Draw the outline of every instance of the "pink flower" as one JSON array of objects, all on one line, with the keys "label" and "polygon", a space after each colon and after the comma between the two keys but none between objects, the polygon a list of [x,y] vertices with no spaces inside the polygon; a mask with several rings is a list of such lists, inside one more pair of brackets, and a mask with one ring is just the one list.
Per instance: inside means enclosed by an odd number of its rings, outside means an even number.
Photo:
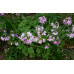
[{"label": "pink flower", "polygon": [[22,33],[21,38],[25,36],[25,33]]},{"label": "pink flower", "polygon": [[57,35],[57,40],[59,40],[59,37]]},{"label": "pink flower", "polygon": [[39,17],[40,22],[39,20],[39,22],[43,24],[44,23],[48,20],[45,18],[45,16],[42,17]]},{"label": "pink flower", "polygon": [[39,40],[37,36],[36,39],[35,37],[33,41],[36,42]]},{"label": "pink flower", "polygon": [[5,37],[4,39],[1,35],[1,40],[4,41],[5,39]]},{"label": "pink flower", "polygon": [[60,44],[60,40],[57,44],[58,46]]},{"label": "pink flower", "polygon": [[16,36],[17,37],[18,37],[17,33]]},{"label": "pink flower", "polygon": [[55,29],[51,29],[51,32],[55,31],[53,30]]},{"label": "pink flower", "polygon": [[74,37],[74,33],[69,34],[67,35],[70,39]]},{"label": "pink flower", "polygon": [[58,32],[54,32],[51,34],[56,35],[58,34]]},{"label": "pink flower", "polygon": [[46,46],[45,45],[45,49],[48,49],[50,47]]},{"label": "pink flower", "polygon": [[45,39],[43,39],[43,42],[45,42]]},{"label": "pink flower", "polygon": [[10,35],[13,37],[16,35],[12,34]]},{"label": "pink flower", "polygon": [[57,41],[54,41],[54,44],[57,44]]},{"label": "pink flower", "polygon": [[3,30],[3,32],[6,32],[6,30]]},{"label": "pink flower", "polygon": [[11,38],[9,36],[7,37],[5,37],[5,41],[7,41]]},{"label": "pink flower", "polygon": [[32,33],[28,32],[27,31],[28,36],[32,36]]},{"label": "pink flower", "polygon": [[31,41],[30,39],[26,41],[27,44],[31,44],[32,43],[32,39]]},{"label": "pink flower", "polygon": [[72,21],[70,17],[68,17],[64,19],[63,22],[63,23],[68,25],[68,26],[72,24]]},{"label": "pink flower", "polygon": [[55,37],[51,38],[54,40],[55,40]]},{"label": "pink flower", "polygon": [[45,30],[42,34],[42,35],[46,35],[46,31]]},{"label": "pink flower", "polygon": [[54,23],[52,21],[51,26],[54,26]]},{"label": "pink flower", "polygon": [[59,27],[59,23],[57,21],[56,24],[58,25],[55,25],[52,21],[51,26],[54,28],[58,28]]},{"label": "pink flower", "polygon": [[26,37],[22,38],[20,38],[22,42],[23,41],[27,39],[27,37]]}]

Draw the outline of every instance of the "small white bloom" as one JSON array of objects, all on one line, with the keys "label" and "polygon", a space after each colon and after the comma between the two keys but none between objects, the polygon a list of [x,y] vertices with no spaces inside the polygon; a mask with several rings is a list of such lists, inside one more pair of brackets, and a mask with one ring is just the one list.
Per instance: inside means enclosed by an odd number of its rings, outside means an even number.
[{"label": "small white bloom", "polygon": [[54,32],[51,34],[56,35],[58,34],[58,32]]},{"label": "small white bloom", "polygon": [[36,38],[35,37],[33,41],[36,42],[39,40],[37,37]]},{"label": "small white bloom", "polygon": [[38,43],[41,44],[42,42],[42,40],[39,40]]},{"label": "small white bloom", "polygon": [[45,42],[45,39],[43,39],[43,42]]},{"label": "small white bloom", "polygon": [[18,42],[14,44],[16,45],[14,46],[18,46]]},{"label": "small white bloom", "polygon": [[28,36],[32,36],[32,33],[28,32],[27,31]]}]

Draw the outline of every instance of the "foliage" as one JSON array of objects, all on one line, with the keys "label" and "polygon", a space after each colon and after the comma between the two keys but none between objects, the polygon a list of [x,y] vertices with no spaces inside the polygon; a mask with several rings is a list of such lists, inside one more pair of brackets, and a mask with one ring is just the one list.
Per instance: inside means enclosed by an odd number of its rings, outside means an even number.
[{"label": "foliage", "polygon": [[[69,55],[67,54],[65,49],[64,51],[64,46],[66,46],[66,42],[68,41],[69,43],[74,44],[74,37],[71,38],[70,35],[72,32],[72,26],[74,21],[73,20],[70,26],[67,26],[69,25],[63,23],[63,20],[67,17],[69,17],[69,15],[65,16],[63,16],[64,14],[55,13],[53,14],[45,13],[47,14],[40,14],[38,13],[33,16],[31,16],[25,17],[24,14],[22,14],[18,17],[19,16],[14,16],[14,14],[5,14],[4,16],[0,16],[0,40],[1,38],[0,44],[1,46],[1,41],[4,42],[8,43],[4,45],[5,50],[6,50],[8,51],[3,53],[6,55],[6,59],[11,60],[21,60],[19,59],[23,60],[25,59],[40,60],[44,60],[42,59],[47,60],[61,60],[68,59],[68,57],[64,57]],[[73,16],[72,14],[71,19]]]}]

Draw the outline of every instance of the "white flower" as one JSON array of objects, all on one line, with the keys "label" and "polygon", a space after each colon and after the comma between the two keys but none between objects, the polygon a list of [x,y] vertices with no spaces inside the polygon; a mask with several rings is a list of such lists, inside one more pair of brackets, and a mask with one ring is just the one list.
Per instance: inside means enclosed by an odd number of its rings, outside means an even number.
[{"label": "white flower", "polygon": [[55,31],[53,30],[55,29],[51,29],[51,32]]},{"label": "white flower", "polygon": [[16,45],[14,46],[18,46],[18,42],[14,44]]},{"label": "white flower", "polygon": [[58,32],[54,32],[51,34],[56,35],[58,34]]},{"label": "white flower", "polygon": [[10,44],[12,45],[12,41]]},{"label": "white flower", "polygon": [[25,35],[25,33],[22,33],[21,37],[24,37]]},{"label": "white flower", "polygon": [[28,36],[32,36],[32,33],[28,32],[27,31]]},{"label": "white flower", "polygon": [[37,37],[36,38],[35,37],[33,41],[36,42],[39,40]]},{"label": "white flower", "polygon": [[43,42],[45,42],[45,39],[43,39]]},{"label": "white flower", "polygon": [[38,43],[41,44],[42,42],[42,40],[39,40]]}]

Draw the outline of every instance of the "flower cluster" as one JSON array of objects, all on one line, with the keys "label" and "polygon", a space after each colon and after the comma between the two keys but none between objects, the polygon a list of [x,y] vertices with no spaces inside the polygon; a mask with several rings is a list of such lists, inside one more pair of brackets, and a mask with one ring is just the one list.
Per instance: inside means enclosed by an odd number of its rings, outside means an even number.
[{"label": "flower cluster", "polygon": [[2,37],[2,35],[0,39],[3,41],[7,41],[11,38],[9,36],[7,37]]},{"label": "flower cluster", "polygon": [[25,33],[21,33],[23,34],[19,37],[20,40],[24,42],[24,44],[27,43],[27,44],[31,44],[33,41],[34,37],[31,32],[27,32],[27,36],[26,37]]},{"label": "flower cluster", "polygon": [[39,22],[43,24],[44,23],[48,20],[45,18],[45,16],[42,17],[39,17],[40,22],[39,20]]},{"label": "flower cluster", "polygon": [[[60,44],[60,39],[58,35],[58,30],[57,30],[59,27],[59,23],[57,22],[53,23],[53,22],[49,25],[53,28],[49,31],[51,31],[50,35],[49,33],[46,32],[48,31],[45,31],[43,26],[39,26],[35,27],[35,29],[37,33],[36,34],[38,35],[34,36],[33,33],[30,32],[30,31],[26,33],[22,33],[19,37],[18,34],[14,34],[12,30],[11,33],[11,35],[7,37],[0,36],[2,37],[0,39],[3,41],[9,41],[10,37],[13,37],[11,38],[16,37],[19,39],[24,43],[22,44],[32,44],[33,42],[41,44],[47,42],[47,46],[46,44],[44,48],[47,49],[49,49],[50,44],[49,43],[49,42],[53,42],[53,44],[58,45]],[[64,24],[71,25],[72,21],[70,17],[66,18],[63,20],[63,22]],[[45,18],[45,16],[42,17],[39,17],[40,22],[39,20],[39,22],[43,24],[44,23],[48,20]],[[69,38],[73,38],[74,36],[74,32],[73,34],[74,30],[74,24],[72,27],[72,33],[67,35]],[[0,30],[4,31],[2,32],[6,34],[6,30],[4,30],[1,28]],[[17,42],[14,43],[16,47],[17,46],[20,44]],[[12,40],[10,44],[13,45]],[[1,14],[0,12],[1,15],[5,15],[3,14]],[[44,39],[44,37],[45,37],[45,38]]]},{"label": "flower cluster", "polygon": [[[46,35],[46,31],[44,31],[44,27],[42,26],[37,26],[36,29],[37,33],[37,37],[35,37],[39,39],[35,42],[38,42],[40,44],[43,42],[44,43],[46,39],[42,38],[41,37],[45,35]],[[34,39],[34,41],[35,41],[35,40]]]},{"label": "flower cluster", "polygon": [[74,37],[74,33],[69,34],[67,35],[70,39]]},{"label": "flower cluster", "polygon": [[59,28],[59,23],[57,22],[54,24],[52,21],[51,26],[54,28]]},{"label": "flower cluster", "polygon": [[72,24],[72,21],[70,17],[68,17],[64,19],[63,22],[63,23],[68,25],[68,26]]},{"label": "flower cluster", "polygon": [[48,41],[51,42],[49,41],[53,42],[53,44],[59,45],[60,44],[60,40],[58,35],[58,31],[56,29],[60,28],[59,27],[59,23],[57,22],[54,24],[52,21],[51,26],[54,28],[52,29],[51,30],[51,35],[48,34],[47,36],[50,37],[46,40]]},{"label": "flower cluster", "polygon": [[53,43],[54,44],[59,45],[60,43],[59,37],[58,36],[56,37],[50,35],[47,37],[50,37],[46,40],[50,42],[51,40]]},{"label": "flower cluster", "polygon": [[[27,43],[28,44],[32,44],[30,43],[35,42],[41,44],[42,44],[42,41],[44,44],[45,40],[44,38],[41,38],[41,36],[46,35],[46,31],[43,31],[44,27],[42,26],[43,27],[39,26],[37,27],[36,28],[37,32],[37,36],[33,36],[31,32],[27,32],[27,36],[25,33],[21,33],[23,34],[19,37],[20,40],[24,42],[24,44]],[[42,35],[41,33],[42,31]]]}]

